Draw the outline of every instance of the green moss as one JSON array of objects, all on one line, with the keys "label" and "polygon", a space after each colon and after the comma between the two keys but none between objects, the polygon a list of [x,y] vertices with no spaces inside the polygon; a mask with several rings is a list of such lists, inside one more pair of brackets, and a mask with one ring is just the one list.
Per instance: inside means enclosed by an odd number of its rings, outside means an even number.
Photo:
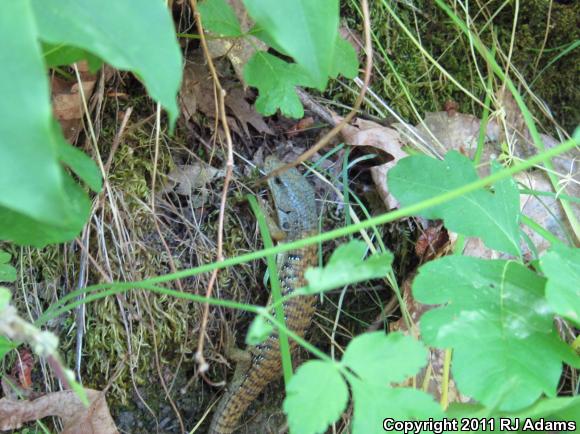
[{"label": "green moss", "polygon": [[[427,111],[443,110],[446,100],[453,100],[459,104],[459,111],[480,116],[482,108],[432,65],[401,29],[381,1],[371,2],[372,29],[376,38],[375,47],[376,52],[372,88],[405,119],[415,122],[413,104],[421,116]],[[431,0],[412,2],[417,11],[402,2],[388,2],[398,17],[416,38],[419,34],[422,47],[429,53],[462,85],[482,101],[485,97],[485,89],[478,76],[476,66],[487,77],[488,69],[480,55],[473,59],[467,38]],[[549,2],[534,0],[521,2],[513,45],[512,64],[520,71],[527,83],[531,83],[537,75],[562,49],[580,38],[580,3],[576,2],[566,5],[553,2],[549,32],[543,53],[536,63],[545,36]],[[534,83],[532,90],[539,98],[547,103],[555,118],[570,133],[580,120],[580,94],[577,90],[577,79],[580,67],[580,50],[576,49],[549,66]],[[499,9],[503,1],[493,0],[483,12],[473,4],[470,9],[473,25],[488,48],[496,44],[505,53],[509,53],[516,3],[510,2],[494,17],[492,25],[486,25],[490,15]],[[358,2],[351,1],[345,5],[343,13],[350,28],[362,33]],[[529,95],[524,95],[530,110],[548,130],[550,124]],[[382,59],[386,54],[404,83],[399,83],[390,67]],[[345,96],[333,88],[326,94],[331,98]],[[344,100],[352,104],[355,96],[348,94]],[[411,98],[406,98],[403,85]],[[502,84],[495,82],[495,89]],[[464,12],[458,14],[464,19]]]}]

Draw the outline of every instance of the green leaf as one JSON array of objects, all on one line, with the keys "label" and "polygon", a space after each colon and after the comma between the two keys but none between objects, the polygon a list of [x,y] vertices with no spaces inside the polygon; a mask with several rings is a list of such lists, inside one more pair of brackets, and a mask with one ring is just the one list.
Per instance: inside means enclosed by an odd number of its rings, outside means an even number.
[{"label": "green leaf", "polygon": [[338,75],[342,75],[347,78],[352,79],[356,77],[358,73],[358,68],[359,64],[356,52],[353,46],[339,35],[337,35],[336,47],[333,60],[330,77],[335,79]]},{"label": "green leaf", "polygon": [[103,62],[101,59],[87,51],[79,48],[62,44],[54,45],[56,44],[43,43],[42,46],[44,61],[46,66],[50,68],[65,65],[69,65],[81,60],[87,60],[91,72],[95,72],[102,66]]},{"label": "green leaf", "polygon": [[310,361],[300,366],[288,384],[286,391],[286,397],[283,404],[283,408],[288,417],[288,423],[290,427],[290,431],[294,433],[307,434],[324,433],[329,424],[337,420],[345,408],[348,401],[348,389],[339,371],[330,363],[319,361]]},{"label": "green leaf", "polygon": [[453,348],[453,376],[461,392],[478,400],[489,407],[497,406],[503,410],[516,410],[532,404],[543,392],[549,396],[555,396],[564,361],[574,366],[580,366],[580,360],[567,345],[560,340],[553,323],[553,316],[543,296],[545,280],[519,263],[499,260],[492,261],[462,256],[451,256],[427,263],[421,267],[413,285],[413,292],[417,301],[426,304],[445,304],[425,313],[421,320],[421,332],[425,343],[441,348]]},{"label": "green leaf", "polygon": [[264,341],[272,334],[274,329],[273,325],[269,322],[265,316],[261,315],[257,315],[252,322],[247,332],[245,341],[247,345],[257,345]]},{"label": "green leaf", "polygon": [[416,374],[427,362],[427,352],[423,345],[414,339],[401,333],[393,333],[386,335],[382,332],[373,332],[358,336],[349,343],[342,359],[342,363],[355,372],[360,379],[379,385],[387,385],[394,382],[401,382],[407,378]]},{"label": "green leaf", "polygon": [[69,144],[62,135],[62,131],[56,120],[53,126],[53,132],[56,136],[60,136],[58,144],[58,156],[61,162],[65,164],[95,192],[100,192],[102,185],[101,173],[96,163],[89,157],[79,149]]},{"label": "green leaf", "polygon": [[554,246],[552,250],[542,256],[540,262],[541,268],[548,280],[546,286],[546,296],[550,304],[556,313],[572,321],[579,326],[580,322],[580,249],[561,245]]},{"label": "green leaf", "polygon": [[[519,192],[513,179],[507,179],[494,184],[495,193],[483,189],[477,190],[442,204],[433,206],[419,214],[427,219],[443,219],[450,230],[469,236],[480,237],[488,247],[519,256],[519,229],[518,224],[520,212],[519,203]],[[466,157],[455,151],[449,151],[443,161],[423,155],[416,155],[402,159],[388,174],[388,185],[391,192],[404,206],[412,205],[459,188],[478,179],[473,163]]]},{"label": "green leaf", "polygon": [[47,241],[63,241],[69,239],[80,231],[90,211],[90,204],[87,197],[63,170],[58,160],[59,138],[53,133],[48,83],[41,57],[40,47],[36,39],[37,32],[35,18],[27,2],[4,2],[1,7],[0,20],[0,37],[4,42],[0,57],[5,66],[0,72],[0,93],[4,101],[11,103],[0,105],[0,201],[0,239],[42,246]]},{"label": "green leaf", "polygon": [[350,284],[376,278],[385,277],[389,271],[392,263],[393,255],[389,252],[373,255],[365,260],[363,259],[367,248],[365,242],[358,240],[351,240],[351,241],[338,247],[331,256],[325,267],[309,268],[305,273],[305,277],[308,282],[308,286],[297,291],[302,294],[311,294],[325,291]]},{"label": "green leaf", "polygon": [[7,338],[3,336],[0,336],[0,363],[1,363],[3,359],[12,349],[16,348],[16,345],[11,341]]},{"label": "green leaf", "polygon": [[[174,123],[178,115],[178,109],[176,96],[180,86],[182,70],[182,58],[176,39],[172,20],[164,2],[156,0],[141,0],[137,8],[133,2],[113,0],[30,0],[34,13],[40,39],[45,42],[57,45],[62,44],[73,46],[91,52],[116,68],[133,71],[142,79],[150,95],[157,100],[168,110],[171,123]],[[22,35],[25,30],[21,29],[16,34]]]},{"label": "green leaf", "polygon": [[[16,279],[16,270],[13,266],[8,263],[11,259],[11,255],[7,252],[0,250],[0,282],[14,282]],[[1,309],[3,308],[2,303],[0,299],[0,308]],[[0,298],[1,300],[2,294],[0,292]],[[0,287],[0,291],[2,290]]]},{"label": "green leaf", "polygon": [[302,85],[308,86],[311,80],[299,65],[288,63],[266,52],[258,51],[250,59],[244,67],[244,78],[247,84],[258,88],[259,94],[255,104],[257,110],[264,115],[273,115],[278,108],[285,116],[296,118],[303,118],[304,110],[294,87]]},{"label": "green leaf", "polygon": [[[576,426],[580,426],[580,396],[566,397],[547,398],[541,399],[532,405],[516,412],[494,411],[490,414],[490,409],[478,404],[466,404],[452,403],[444,416],[451,419],[474,418],[485,418],[494,417],[496,430],[500,425],[499,418],[510,419],[513,424],[516,419],[520,421],[520,429],[511,432],[521,433],[533,431],[530,429],[523,429],[525,423],[537,423],[543,419],[545,421],[565,421],[569,424],[576,423]],[[545,428],[537,431],[552,431],[554,430]],[[476,432],[485,432],[486,430],[480,430]],[[569,432],[575,430],[568,428]]]},{"label": "green leaf", "polygon": [[0,286],[0,311],[6,308],[8,305],[11,299],[11,292],[9,289]]},{"label": "green leaf", "polygon": [[288,0],[277,2],[274,8],[270,0],[243,0],[247,10],[258,26],[264,29],[276,42],[287,53],[300,65],[307,71],[313,82],[313,86],[323,91],[326,86],[333,64],[339,20],[339,0],[320,0],[316,1],[300,0]]},{"label": "green leaf", "polygon": [[426,393],[418,390],[406,388],[397,388],[397,389],[382,387],[374,383],[365,383],[356,379],[349,380],[352,389],[354,404],[354,415],[352,425],[352,434],[384,434],[383,423],[384,418],[391,418],[396,421],[419,420],[427,420],[431,418],[438,418],[442,416],[441,407]]},{"label": "green leaf", "polygon": [[232,37],[241,36],[242,33],[239,22],[231,6],[224,0],[207,0],[198,4],[198,10],[201,15],[202,21],[204,28],[215,34]]}]

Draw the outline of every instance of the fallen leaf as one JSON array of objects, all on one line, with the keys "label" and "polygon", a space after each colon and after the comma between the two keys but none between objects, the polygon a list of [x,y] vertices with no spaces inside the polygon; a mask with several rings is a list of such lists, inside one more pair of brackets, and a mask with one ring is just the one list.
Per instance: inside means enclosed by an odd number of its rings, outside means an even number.
[{"label": "fallen leaf", "polygon": [[511,92],[503,87],[496,92],[496,100],[499,110],[496,111],[498,114],[492,122],[496,122],[500,126],[498,140],[500,144],[507,144],[509,148],[510,153],[520,158],[528,158],[536,153],[535,148],[532,143],[530,134],[525,122],[523,115],[514,98]]},{"label": "fallen leaf", "polygon": [[299,134],[303,131],[308,129],[314,125],[314,119],[311,117],[304,117],[295,124],[287,131],[286,135],[289,137],[293,137]]},{"label": "fallen leaf", "polygon": [[[387,174],[390,169],[395,166],[400,159],[409,155],[401,149],[404,144],[398,131],[394,129],[383,126],[374,122],[361,119],[357,119],[353,125],[346,125],[341,132],[345,141],[352,146],[365,147],[370,148],[368,152],[380,151],[382,158],[390,161],[381,165],[372,167],[371,174],[380,196],[389,209],[397,208],[399,205],[398,201],[389,193],[387,185]],[[338,123],[340,118],[334,116]]]},{"label": "fallen leaf", "polygon": [[265,122],[262,116],[245,99],[245,93],[240,87],[234,87],[227,91],[225,99],[225,105],[229,108],[240,123],[247,137],[251,137],[247,125],[248,124],[252,125],[259,133],[273,135],[274,133]]},{"label": "fallen leaf", "polygon": [[13,377],[18,379],[19,385],[23,389],[30,389],[32,385],[32,371],[34,364],[34,358],[31,352],[26,348],[21,348],[18,352],[18,356],[15,361],[14,366],[11,373]]},{"label": "fallen leaf", "polygon": [[184,117],[188,120],[194,116],[198,110],[210,117],[215,118],[216,110],[213,82],[207,66],[203,63],[202,59],[187,62],[183,72],[183,80],[179,95],[179,100]]},{"label": "fallen leaf", "polygon": [[[51,79],[51,89],[53,112],[56,118],[61,125],[65,138],[71,143],[75,141],[81,129],[82,121],[84,110],[79,85],[77,81],[69,81],[54,74]],[[84,61],[78,63],[79,74],[81,78],[83,92],[87,101],[91,97],[96,81],[96,75],[89,72],[87,63]]]},{"label": "fallen leaf", "polygon": [[204,187],[218,176],[224,177],[223,172],[203,162],[199,162],[191,165],[182,165],[177,167],[168,174],[168,178],[176,183],[175,191],[181,195],[188,195],[200,188]]},{"label": "fallen leaf", "polygon": [[11,430],[18,429],[25,423],[51,416],[61,417],[64,427],[62,434],[116,434],[118,431],[111,416],[103,393],[92,389],[85,389],[90,403],[90,408],[86,408],[72,390],[50,393],[32,401],[0,399],[0,430]]}]

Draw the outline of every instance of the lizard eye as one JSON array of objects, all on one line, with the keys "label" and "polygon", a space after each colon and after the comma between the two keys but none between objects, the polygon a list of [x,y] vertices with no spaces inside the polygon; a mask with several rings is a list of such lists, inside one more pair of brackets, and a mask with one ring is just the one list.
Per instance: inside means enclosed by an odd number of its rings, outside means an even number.
[{"label": "lizard eye", "polygon": [[282,181],[278,178],[280,177],[276,177],[274,178],[274,182],[277,186],[281,186],[282,185]]},{"label": "lizard eye", "polygon": [[289,225],[288,221],[283,221],[281,225],[283,230],[288,231],[290,229],[290,225]]}]

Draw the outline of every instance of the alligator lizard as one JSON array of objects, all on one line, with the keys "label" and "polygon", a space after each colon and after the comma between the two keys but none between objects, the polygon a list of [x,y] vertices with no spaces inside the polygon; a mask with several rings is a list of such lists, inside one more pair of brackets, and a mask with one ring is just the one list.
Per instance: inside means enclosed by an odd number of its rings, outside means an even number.
[{"label": "alligator lizard", "polygon": [[[269,383],[281,375],[281,361],[278,336],[276,331],[259,345],[247,348],[249,362],[243,366],[240,362],[236,367],[234,378],[218,405],[210,425],[209,434],[230,434],[237,428],[240,420],[246,409]],[[317,230],[317,219],[314,190],[305,178],[295,169],[291,169],[267,181],[272,195],[280,229],[284,232],[286,241],[292,241],[312,235]],[[307,268],[316,265],[316,246],[310,246],[305,248],[284,253],[278,259],[279,276],[283,295],[287,295],[296,289],[305,285],[304,272]],[[303,296],[290,299],[284,305],[285,318],[287,326],[302,337],[309,326],[315,309],[316,296]],[[268,173],[283,164],[275,157],[267,157],[264,167]],[[291,341],[291,348],[296,347],[295,343]]]}]

